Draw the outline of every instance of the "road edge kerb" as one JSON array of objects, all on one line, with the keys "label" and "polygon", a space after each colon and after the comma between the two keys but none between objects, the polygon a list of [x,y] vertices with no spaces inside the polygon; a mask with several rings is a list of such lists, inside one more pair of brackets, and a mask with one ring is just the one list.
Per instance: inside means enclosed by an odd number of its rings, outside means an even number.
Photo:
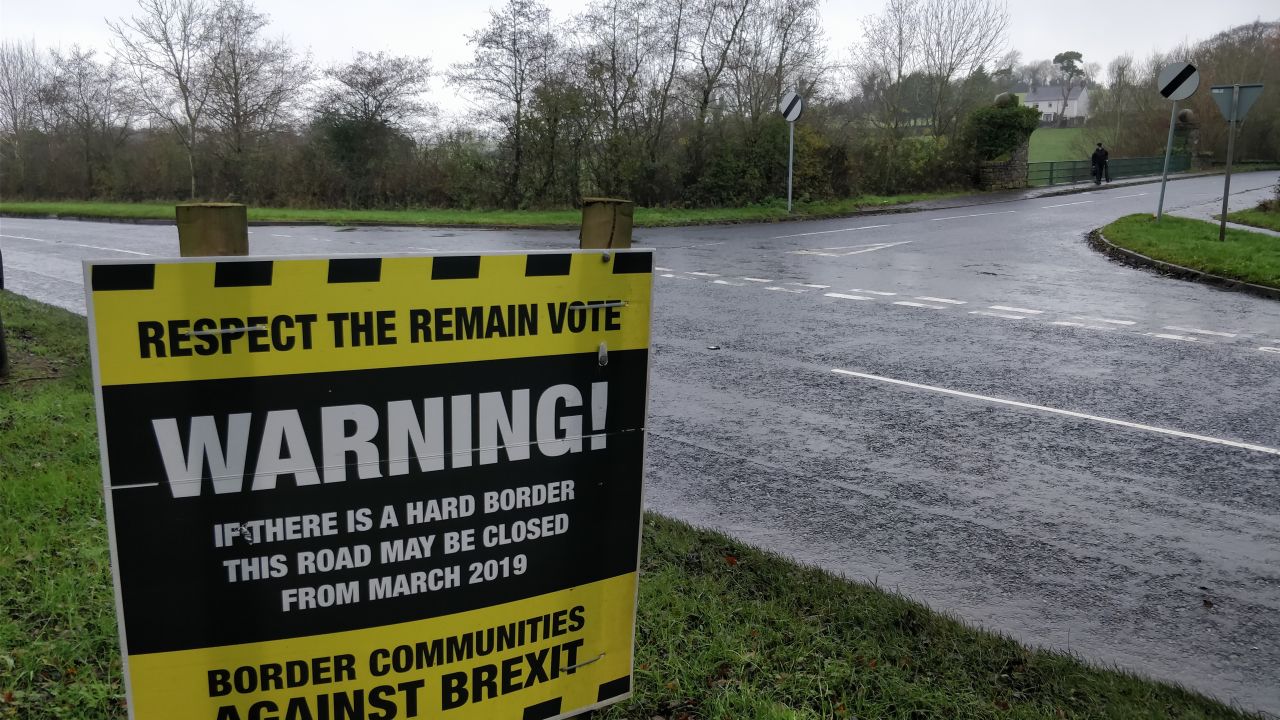
[{"label": "road edge kerb", "polygon": [[[886,206],[873,206],[846,213],[820,213],[763,219],[719,220],[678,224],[658,224],[634,223],[636,229],[724,226],[747,224],[766,224],[839,219],[980,207],[1043,198],[1048,198],[1092,192],[1101,189],[1147,185],[1161,182],[1159,177],[1154,177],[1128,182],[1122,180],[1099,187],[1086,181],[1058,190],[1036,193],[1034,188],[1025,188],[1034,193],[1018,198],[998,197],[985,201],[978,200],[947,205],[947,199],[916,201],[926,203],[935,202],[940,204],[923,207],[908,203]],[[247,222],[249,226],[270,227],[388,227],[499,230],[539,230],[558,231],[579,229],[579,224],[549,224],[543,225],[484,223],[421,223],[369,221],[337,222],[306,220],[259,220]],[[0,211],[0,218],[47,219],[149,225],[175,225],[177,221],[155,218],[131,218]],[[1195,173],[1180,173],[1169,178],[1170,182],[1224,174],[1211,171]],[[980,193],[961,197],[978,199],[984,196]],[[992,196],[1001,191],[990,191]]]},{"label": "road edge kerb", "polygon": [[1212,285],[1223,289],[1242,292],[1274,300],[1280,300],[1280,288],[1274,288],[1216,275],[1155,259],[1116,245],[1107,240],[1100,227],[1086,234],[1086,240],[1091,247],[1116,261],[1135,267],[1153,270],[1161,274],[1179,279]]},{"label": "road edge kerb", "polygon": [[[526,224],[475,223],[424,223],[368,221],[335,222],[311,220],[251,220],[247,224],[252,227],[385,227],[454,229],[559,231],[579,229],[580,225],[567,223],[534,225]],[[914,213],[948,208],[928,208],[890,206],[870,208],[851,213],[821,213],[779,218],[751,218],[739,220],[719,220],[680,224],[655,224],[637,223],[633,226],[638,229],[652,229],[686,227],[729,226],[748,224],[766,224]],[[0,218],[58,220],[148,225],[175,225],[177,221],[157,218],[132,218],[4,211],[0,213]],[[975,203],[956,207],[971,207],[993,203]]]}]

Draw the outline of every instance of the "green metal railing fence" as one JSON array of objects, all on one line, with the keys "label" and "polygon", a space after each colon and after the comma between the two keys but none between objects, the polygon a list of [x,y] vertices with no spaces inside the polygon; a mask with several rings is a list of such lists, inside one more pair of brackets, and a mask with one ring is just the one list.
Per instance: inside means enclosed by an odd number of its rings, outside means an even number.
[{"label": "green metal railing fence", "polygon": [[[1028,184],[1033,187],[1078,183],[1092,181],[1092,169],[1090,161],[1085,160],[1028,163]],[[1114,179],[1162,174],[1163,157],[1156,157],[1118,158],[1110,160],[1108,164],[1110,177]],[[1170,173],[1184,172],[1190,169],[1190,157],[1185,155],[1174,155],[1170,161]]]}]

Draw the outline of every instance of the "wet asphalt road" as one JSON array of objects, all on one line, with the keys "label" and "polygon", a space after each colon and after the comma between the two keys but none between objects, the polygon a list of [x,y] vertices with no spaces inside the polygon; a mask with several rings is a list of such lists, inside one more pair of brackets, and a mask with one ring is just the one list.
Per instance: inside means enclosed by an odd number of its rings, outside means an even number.
[{"label": "wet asphalt road", "polygon": [[[1153,211],[1158,184],[965,208],[830,221],[636,231],[636,245],[658,248],[647,487],[648,507],[848,575],[873,581],[1027,642],[1070,650],[1099,663],[1116,664],[1280,717],[1280,303],[1167,278],[1115,264],[1085,246],[1083,233],[1127,213]],[[177,254],[174,227],[3,218],[0,229],[8,289],[83,313],[80,259]],[[250,237],[253,254],[358,253],[573,247],[575,233],[257,226]],[[1220,206],[1222,179],[1208,176],[1170,183],[1165,208],[1196,216]],[[1233,177],[1233,210],[1264,199],[1278,178],[1274,171]]]}]

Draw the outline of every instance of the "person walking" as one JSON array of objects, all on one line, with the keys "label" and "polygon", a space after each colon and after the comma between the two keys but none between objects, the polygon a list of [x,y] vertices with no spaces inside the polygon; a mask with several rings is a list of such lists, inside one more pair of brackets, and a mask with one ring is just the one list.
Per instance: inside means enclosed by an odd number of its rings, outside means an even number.
[{"label": "person walking", "polygon": [[1095,185],[1101,184],[1104,178],[1108,183],[1110,182],[1108,162],[1109,152],[1104,148],[1103,143],[1099,142],[1091,156],[1092,173],[1095,181]]}]

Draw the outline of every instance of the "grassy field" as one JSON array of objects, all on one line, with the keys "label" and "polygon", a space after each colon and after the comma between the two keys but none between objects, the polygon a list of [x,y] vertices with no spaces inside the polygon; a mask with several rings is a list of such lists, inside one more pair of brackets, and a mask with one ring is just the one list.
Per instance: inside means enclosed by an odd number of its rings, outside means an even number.
[{"label": "grassy field", "polygon": [[1257,227],[1280,231],[1280,202],[1273,202],[1270,207],[1275,209],[1266,209],[1262,207],[1229,213],[1227,217],[1228,221]]},{"label": "grassy field", "polygon": [[[577,228],[582,214],[576,209],[534,211],[421,209],[411,210],[366,210],[267,208],[250,207],[248,211],[249,222],[317,222],[335,225],[366,224],[433,226],[473,226],[527,228]],[[778,221],[786,219],[836,217],[918,201],[951,197],[961,193],[922,193],[918,194],[887,196],[868,195],[837,201],[796,204],[793,213],[788,214],[784,202],[732,208],[636,208],[634,218],[635,226],[654,227],[726,223]],[[0,202],[0,214],[116,219],[149,219],[173,221],[174,202],[127,203],[58,201],[54,202]]]},{"label": "grassy field", "polygon": [[[635,698],[599,714],[602,718],[765,720],[836,718],[969,719],[1004,718],[1241,718],[1243,714],[1195,694],[1114,671],[1096,669],[1064,655],[1028,649],[1004,637],[974,630],[894,594],[839,578],[656,515],[645,518],[637,639]],[[0,641],[0,718],[118,720],[126,717],[122,689],[83,318],[0,291],[0,308],[9,336],[14,373],[0,384]]]},{"label": "grassy field", "polygon": [[1280,289],[1280,239],[1266,235],[1228,228],[1225,242],[1218,242],[1219,227],[1217,223],[1166,216],[1158,224],[1150,214],[1137,214],[1124,217],[1103,228],[1102,233],[1113,244],[1159,260],[1217,275]]},{"label": "grassy field", "polygon": [[1031,133],[1028,162],[1042,162],[1072,160],[1088,160],[1091,151],[1084,139],[1085,128],[1040,128]]}]

